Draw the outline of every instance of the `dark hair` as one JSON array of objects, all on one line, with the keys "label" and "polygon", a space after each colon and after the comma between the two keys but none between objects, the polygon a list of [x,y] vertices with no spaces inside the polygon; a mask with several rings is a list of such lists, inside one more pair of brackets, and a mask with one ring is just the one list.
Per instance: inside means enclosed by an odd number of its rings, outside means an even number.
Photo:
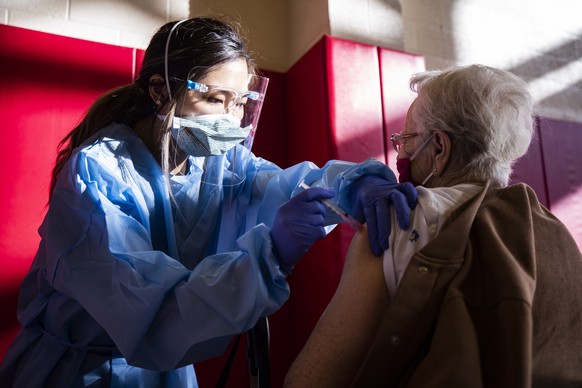
[{"label": "dark hair", "polygon": [[256,73],[256,66],[237,24],[213,18],[194,18],[186,20],[170,22],[162,26],[152,38],[146,50],[138,77],[133,83],[106,92],[93,103],[80,123],[59,142],[56,162],[52,172],[49,196],[50,202],[59,174],[75,148],[79,146],[99,130],[113,122],[131,125],[155,113],[155,105],[149,93],[150,79],[153,75],[158,74],[165,78],[165,60],[166,46],[170,32],[168,51],[168,72],[172,96],[177,96],[184,85],[175,79],[185,80],[193,68],[198,69],[195,77],[202,77],[213,67],[236,60],[245,59],[251,73]]}]

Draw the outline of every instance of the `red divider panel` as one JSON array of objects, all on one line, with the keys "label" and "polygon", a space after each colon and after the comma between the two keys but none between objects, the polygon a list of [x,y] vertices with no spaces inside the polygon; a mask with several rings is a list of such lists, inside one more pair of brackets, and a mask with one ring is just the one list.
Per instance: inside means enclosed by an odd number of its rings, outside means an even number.
[{"label": "red divider panel", "polygon": [[530,146],[526,154],[518,160],[513,169],[509,184],[520,182],[526,183],[527,184],[534,189],[538,198],[543,205],[549,208],[549,203],[547,195],[546,182],[546,174],[542,154],[542,147],[540,139],[539,118],[535,123],[535,133]]},{"label": "red divider panel", "polygon": [[542,118],[540,122],[540,133],[543,162],[545,166],[549,208],[568,228],[578,243],[578,247],[582,250],[582,155],[582,124],[578,124]]},{"label": "red divider panel", "polygon": [[280,166],[287,166],[289,149],[286,142],[288,129],[287,122],[287,111],[286,107],[287,103],[286,88],[286,75],[271,71],[261,71],[260,74],[269,78],[269,83],[255,137],[252,150],[257,156],[264,158]]},{"label": "red divider panel", "polygon": [[371,157],[384,161],[385,155],[382,122],[382,108],[380,76],[377,47],[336,38],[326,37],[328,76],[328,90],[330,125],[330,136],[335,149],[335,158],[352,161],[359,162]]},{"label": "red divider panel", "polygon": [[[288,121],[289,129],[287,141],[290,164],[310,160],[321,166],[331,159],[339,159],[360,162],[371,156],[384,160],[381,100],[377,51],[375,47],[329,37],[324,37],[291,68],[287,74]],[[296,267],[289,279],[291,286],[291,298],[287,306],[290,310],[291,336],[288,364],[293,360],[304,344],[321,314],[329,302],[339,282],[346,250],[354,231],[343,225],[335,229],[326,239],[316,243]],[[272,382],[277,386],[278,380]]]},{"label": "red divider panel", "polygon": [[324,41],[319,41],[285,74],[286,86],[287,114],[286,118],[288,131],[286,135],[288,162],[290,166],[306,160],[312,161],[321,167],[334,152],[332,143],[329,136],[330,120],[328,115],[327,72],[325,61],[325,46]]},{"label": "red divider panel", "polygon": [[0,147],[0,171],[3,178],[0,184],[0,199],[3,205],[0,209],[0,248],[3,258],[3,268],[0,272],[0,307],[3,311],[0,320],[0,359],[3,355],[18,329],[15,312],[19,285],[26,273],[36,251],[39,240],[37,230],[44,216],[47,201],[51,170],[55,160],[57,144],[74,126],[92,101],[100,94],[110,88],[131,81],[134,50],[63,37],[4,25],[0,25],[0,60],[3,70],[0,74],[0,117],[2,117],[3,137]]},{"label": "red divider panel", "polygon": [[[329,112],[331,124],[330,133],[336,152],[333,158],[357,162],[361,162],[371,157],[386,163],[386,152],[384,141],[380,72],[377,47],[342,39],[328,37],[326,39],[327,47],[329,104]],[[333,263],[341,269],[345,255],[355,231],[346,225],[340,225],[339,230],[341,247]]]},{"label": "red divider panel", "polygon": [[[356,162],[361,162],[371,157],[386,163],[386,150],[384,144],[383,119],[379,62],[377,47],[337,38],[326,37],[327,51],[330,128],[330,136],[336,152],[331,158]],[[333,252],[336,257],[331,257],[331,264],[341,271],[345,255],[355,231],[347,225],[339,225],[339,237],[340,249]]]}]

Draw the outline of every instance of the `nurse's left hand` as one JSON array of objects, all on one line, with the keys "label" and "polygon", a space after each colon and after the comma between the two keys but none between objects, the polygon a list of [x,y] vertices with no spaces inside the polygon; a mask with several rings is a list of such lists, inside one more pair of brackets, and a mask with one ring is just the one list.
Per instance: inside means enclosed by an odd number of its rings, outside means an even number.
[{"label": "nurse's left hand", "polygon": [[350,192],[350,196],[352,200],[352,212],[351,216],[360,222],[367,224],[372,252],[379,257],[389,246],[389,237],[391,230],[391,222],[390,207],[394,208],[400,229],[407,229],[410,225],[410,210],[415,208],[418,194],[414,186],[407,182],[401,184],[389,181],[379,176],[369,175],[362,178],[356,182]]}]

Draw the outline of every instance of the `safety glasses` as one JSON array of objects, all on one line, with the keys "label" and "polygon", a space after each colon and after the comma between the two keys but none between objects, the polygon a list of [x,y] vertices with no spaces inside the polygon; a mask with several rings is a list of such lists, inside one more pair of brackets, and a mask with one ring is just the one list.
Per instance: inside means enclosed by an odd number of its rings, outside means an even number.
[{"label": "safety glasses", "polygon": [[[209,104],[214,104],[218,109],[228,113],[235,112],[247,105],[248,100],[258,101],[260,97],[259,91],[248,90],[243,92],[215,85],[209,85],[202,83],[188,80],[186,85],[187,89],[196,91],[204,94],[204,97]],[[250,77],[257,77],[253,75]]]}]

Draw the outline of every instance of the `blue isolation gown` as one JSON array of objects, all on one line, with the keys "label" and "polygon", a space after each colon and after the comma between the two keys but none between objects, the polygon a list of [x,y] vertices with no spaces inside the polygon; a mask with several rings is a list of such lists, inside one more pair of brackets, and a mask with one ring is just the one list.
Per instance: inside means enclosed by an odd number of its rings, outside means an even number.
[{"label": "blue isolation gown", "polygon": [[[22,329],[6,355],[0,373],[0,387],[77,387],[81,386],[144,387],[198,387],[192,363],[223,353],[233,336],[251,329],[259,318],[276,312],[289,297],[289,287],[273,253],[269,230],[277,208],[299,190],[297,186],[304,178],[307,184],[334,188],[345,203],[350,183],[364,174],[393,175],[384,164],[371,160],[358,164],[335,161],[320,169],[308,161],[284,170],[238,146],[221,157],[191,158],[187,175],[171,177],[168,185],[161,168],[146,147],[129,127],[112,123],[72,156],[60,175],[48,212],[39,230],[42,240],[30,270],[21,287],[18,316]],[[332,214],[325,216],[329,225],[341,221]]]}]

